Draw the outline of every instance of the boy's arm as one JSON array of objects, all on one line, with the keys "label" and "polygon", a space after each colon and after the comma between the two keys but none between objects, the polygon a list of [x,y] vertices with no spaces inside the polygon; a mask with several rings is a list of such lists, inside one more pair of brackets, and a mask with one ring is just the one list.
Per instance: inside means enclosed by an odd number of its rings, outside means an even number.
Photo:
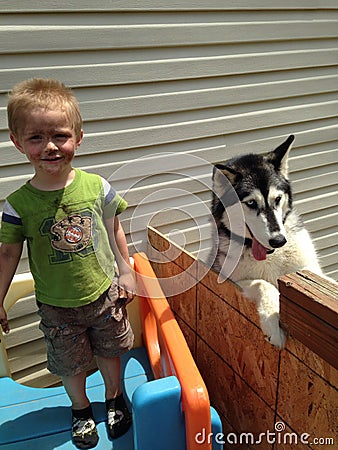
[{"label": "boy's arm", "polygon": [[125,296],[127,299],[127,303],[131,301],[134,297],[136,287],[135,282],[130,264],[129,255],[125,234],[118,217],[116,216],[105,220],[105,224],[108,234],[111,248],[112,248],[119,271],[119,287],[126,293],[121,297]]},{"label": "boy's arm", "polygon": [[21,242],[19,243],[13,243],[11,244],[3,243],[0,248],[0,324],[3,330],[6,334],[9,332],[9,328],[6,311],[5,311],[3,306],[4,300],[8,290],[13,278],[21,256],[22,252],[23,243]]}]

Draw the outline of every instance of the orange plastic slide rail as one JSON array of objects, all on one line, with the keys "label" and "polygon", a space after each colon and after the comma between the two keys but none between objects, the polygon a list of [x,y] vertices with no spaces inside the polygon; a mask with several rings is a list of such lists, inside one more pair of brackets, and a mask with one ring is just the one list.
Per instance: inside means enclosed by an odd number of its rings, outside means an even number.
[{"label": "orange plastic slide rail", "polygon": [[210,402],[206,387],[193,358],[180,328],[176,320],[147,257],[144,253],[138,253],[133,256],[139,295],[143,336],[155,377],[159,378],[171,375],[175,375],[180,382],[182,394],[182,405],[185,416],[187,450],[211,450],[213,444],[206,442],[202,444],[196,441],[196,436],[204,428],[207,434],[211,432]]}]

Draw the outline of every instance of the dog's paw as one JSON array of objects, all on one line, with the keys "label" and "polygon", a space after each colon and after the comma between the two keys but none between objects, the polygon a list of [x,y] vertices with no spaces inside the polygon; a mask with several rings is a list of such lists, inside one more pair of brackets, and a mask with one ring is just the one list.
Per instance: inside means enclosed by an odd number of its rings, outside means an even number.
[{"label": "dog's paw", "polygon": [[261,328],[264,334],[267,341],[274,346],[282,350],[285,346],[286,340],[286,336],[284,332],[279,325],[279,313],[277,312],[270,314],[265,311],[260,311],[259,316],[260,314],[260,320]]},{"label": "dog's paw", "polygon": [[268,342],[277,348],[282,349],[285,347],[286,339],[286,335],[279,325],[279,291],[270,283],[264,280],[242,280],[236,283],[242,288],[242,294],[248,298],[256,302],[257,310],[259,317],[262,331]]},{"label": "dog's paw", "polygon": [[265,339],[272,345],[281,350],[285,347],[286,341],[286,336],[283,330],[279,327],[278,328],[274,334],[273,332],[270,336],[266,336]]}]

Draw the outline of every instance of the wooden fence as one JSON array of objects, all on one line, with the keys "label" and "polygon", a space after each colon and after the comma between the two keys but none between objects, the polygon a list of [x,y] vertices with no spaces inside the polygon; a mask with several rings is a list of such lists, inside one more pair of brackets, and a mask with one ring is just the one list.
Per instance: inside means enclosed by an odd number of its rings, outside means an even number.
[{"label": "wooden fence", "polygon": [[318,448],[331,450],[338,447],[338,391],[337,348],[338,300],[336,286],[318,280],[314,282],[309,274],[281,278],[281,312],[283,327],[290,331],[285,350],[280,351],[266,342],[259,326],[259,319],[254,304],[243,297],[235,285],[229,281],[219,282],[218,275],[153,229],[149,229],[149,254],[154,269],[182,330],[207,386],[212,404],[220,414],[223,424],[223,439],[225,449],[311,449]]}]

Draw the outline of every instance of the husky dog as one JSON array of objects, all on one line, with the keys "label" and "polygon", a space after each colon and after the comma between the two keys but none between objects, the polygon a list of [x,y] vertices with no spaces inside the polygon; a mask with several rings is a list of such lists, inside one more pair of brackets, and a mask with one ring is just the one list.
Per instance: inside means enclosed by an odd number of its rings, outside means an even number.
[{"label": "husky dog", "polygon": [[[212,212],[217,230],[213,240],[218,249],[211,250],[212,268],[237,284],[242,290],[244,295],[256,303],[262,331],[270,343],[279,348],[283,348],[286,340],[284,332],[279,326],[279,292],[277,288],[277,279],[284,274],[306,269],[322,275],[311,239],[293,207],[291,186],[288,177],[288,153],[295,136],[291,135],[273,151],[263,154],[247,154],[215,165],[213,173],[213,187]],[[238,235],[231,220],[231,207],[240,203],[244,223]],[[235,265],[230,257],[237,245],[240,252]],[[229,274],[229,265],[234,264]]]}]

